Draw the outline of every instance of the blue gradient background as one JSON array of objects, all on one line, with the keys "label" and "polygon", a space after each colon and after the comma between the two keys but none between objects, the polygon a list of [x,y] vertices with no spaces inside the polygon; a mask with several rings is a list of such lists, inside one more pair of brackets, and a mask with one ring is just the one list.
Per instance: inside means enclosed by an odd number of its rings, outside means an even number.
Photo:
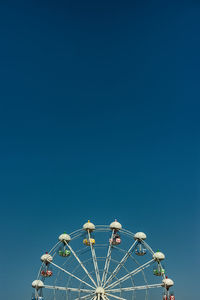
[{"label": "blue gradient background", "polygon": [[0,52],[0,150],[1,248],[1,299],[15,300],[30,299],[32,282],[35,278],[40,264],[40,256],[57,241],[57,236],[65,230],[69,232],[81,227],[88,218],[97,224],[108,224],[117,217],[124,227],[134,232],[143,230],[148,236],[148,241],[155,250],[159,247],[166,255],[167,274],[175,281],[176,300],[197,299],[199,293],[197,281],[199,274],[199,192],[200,166],[199,161],[200,139],[199,129],[200,93],[199,89],[200,75],[200,1],[39,1],[0,1],[0,16],[1,43]]}]

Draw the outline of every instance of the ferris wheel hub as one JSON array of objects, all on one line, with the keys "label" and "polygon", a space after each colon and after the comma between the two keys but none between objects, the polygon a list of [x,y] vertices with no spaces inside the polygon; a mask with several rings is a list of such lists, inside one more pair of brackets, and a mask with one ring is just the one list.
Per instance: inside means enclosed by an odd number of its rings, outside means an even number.
[{"label": "ferris wheel hub", "polygon": [[104,294],[105,292],[104,288],[102,287],[97,287],[95,292],[97,293],[95,294]]}]

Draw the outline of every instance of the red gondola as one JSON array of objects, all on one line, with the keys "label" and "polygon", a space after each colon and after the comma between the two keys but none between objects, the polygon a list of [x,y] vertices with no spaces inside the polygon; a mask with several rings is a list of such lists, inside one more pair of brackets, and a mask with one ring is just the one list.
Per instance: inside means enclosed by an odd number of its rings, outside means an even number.
[{"label": "red gondola", "polygon": [[121,239],[119,234],[117,233],[116,232],[113,236],[113,239],[110,239],[110,243],[112,243],[112,245],[119,245],[121,243]]},{"label": "red gondola", "polygon": [[45,277],[51,277],[53,273],[52,272],[51,270],[42,270],[41,273],[42,276]]}]

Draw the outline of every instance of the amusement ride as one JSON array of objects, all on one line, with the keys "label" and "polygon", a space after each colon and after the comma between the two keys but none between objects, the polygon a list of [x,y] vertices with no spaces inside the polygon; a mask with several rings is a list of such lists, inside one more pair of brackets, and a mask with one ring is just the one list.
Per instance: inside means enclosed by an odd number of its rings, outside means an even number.
[{"label": "amusement ride", "polygon": [[32,300],[143,300],[159,299],[168,300],[175,300],[174,292],[170,292],[171,288],[174,284],[173,280],[167,277],[165,268],[163,264],[165,256],[162,252],[158,250],[154,252],[146,241],[147,235],[142,232],[133,233],[123,228],[119,222],[116,220],[109,225],[95,225],[89,221],[84,224],[82,228],[75,231],[70,234],[64,232],[59,236],[58,241],[52,249],[41,256],[42,263],[38,273],[37,279],[32,282],[33,289]]}]

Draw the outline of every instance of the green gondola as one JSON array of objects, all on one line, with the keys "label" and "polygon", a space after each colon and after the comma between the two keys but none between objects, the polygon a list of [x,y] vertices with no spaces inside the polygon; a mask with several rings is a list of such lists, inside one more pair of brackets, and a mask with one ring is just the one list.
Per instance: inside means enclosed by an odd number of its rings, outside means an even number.
[{"label": "green gondola", "polygon": [[71,253],[71,251],[67,250],[59,250],[59,252],[58,252],[60,256],[65,257],[69,256]]},{"label": "green gondola", "polygon": [[153,269],[153,274],[156,276],[161,276],[165,274],[165,269],[159,265],[158,264],[157,268]]}]

